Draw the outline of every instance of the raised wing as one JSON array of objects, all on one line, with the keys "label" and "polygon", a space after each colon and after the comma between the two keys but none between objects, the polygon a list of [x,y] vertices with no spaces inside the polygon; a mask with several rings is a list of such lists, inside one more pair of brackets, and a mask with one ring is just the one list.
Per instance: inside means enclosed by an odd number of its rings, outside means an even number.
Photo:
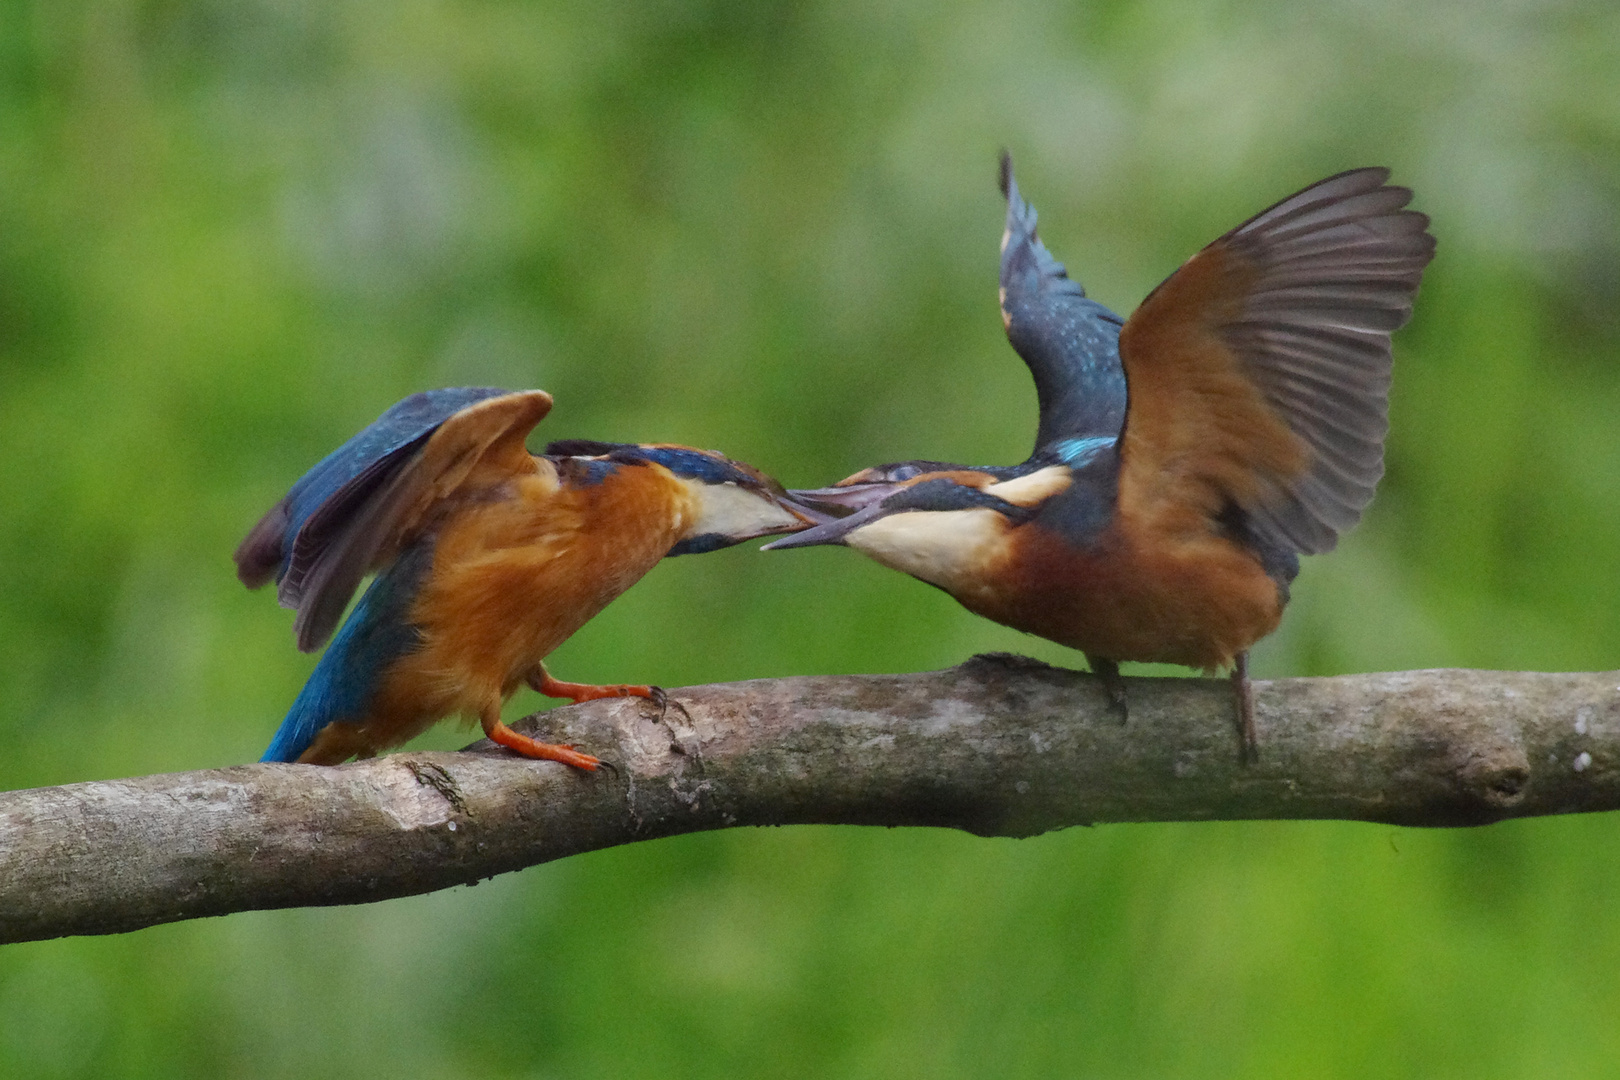
[{"label": "raised wing", "polygon": [[1173,530],[1241,506],[1257,536],[1306,555],[1326,551],[1358,520],[1382,474],[1393,332],[1408,321],[1421,275],[1436,247],[1425,215],[1405,209],[1411,190],[1387,185],[1388,170],[1370,167],[1333,176],[1276,204],[1203,249],[1151,293],[1125,324],[1119,343],[1129,390],[1129,407],[1122,444],[1121,512]]},{"label": "raised wing", "polygon": [[1002,153],[1000,187],[1007,200],[1006,226],[1002,241],[1000,277],[1000,305],[1009,340],[1031,371],[1036,385],[1040,416],[1035,450],[1050,450],[1063,457],[1066,442],[1098,436],[1117,437],[1125,420],[1126,384],[1119,354],[1120,316],[1087,297],[1081,285],[1068,277],[1064,265],[1056,261],[1038,237],[1036,212],[1020,197],[1008,153]]},{"label": "raised wing", "polygon": [[392,558],[432,506],[469,480],[475,472],[499,480],[538,468],[523,446],[528,433],[549,411],[552,399],[543,391],[510,392],[487,388],[456,388],[419,393],[401,401],[308,472],[249,533],[235,553],[239,578],[252,589],[276,576],[280,603],[296,610],[295,631],[300,650],[313,651],[329,637],[363,576]]}]

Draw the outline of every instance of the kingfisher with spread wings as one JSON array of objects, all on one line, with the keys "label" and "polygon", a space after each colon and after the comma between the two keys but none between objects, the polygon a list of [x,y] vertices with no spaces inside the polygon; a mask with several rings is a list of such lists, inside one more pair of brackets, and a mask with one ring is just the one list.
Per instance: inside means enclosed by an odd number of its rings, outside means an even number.
[{"label": "kingfisher with spread wings", "polygon": [[[294,610],[298,648],[312,652],[338,631],[265,753],[264,761],[334,764],[401,744],[450,714],[476,719],[490,739],[521,754],[594,771],[598,757],[515,733],[501,721],[501,705],[521,685],[575,702],[610,696],[640,696],[663,702],[660,689],[637,685],[597,686],[556,681],[545,668],[544,658],[667,555],[708,552],[752,538],[800,529],[818,518],[792,508],[774,479],[716,452],[676,446],[554,441],[541,456],[526,450],[525,438],[552,406],[544,392],[453,387],[407,397],[309,471],[252,530],[234,554],[240,579],[252,589],[276,578],[280,603]],[[343,612],[365,575],[378,574],[340,630]]]},{"label": "kingfisher with spread wings", "polygon": [[1210,670],[1231,665],[1246,755],[1257,748],[1246,651],[1278,626],[1301,555],[1326,552],[1359,520],[1382,474],[1393,332],[1407,322],[1421,277],[1436,247],[1425,215],[1408,209],[1411,190],[1389,185],[1385,168],[1363,168],[1335,175],[1282,200],[1205,247],[1153,291],[1126,321],[1088,297],[1044,247],[1004,154],[1000,185],[1008,203],[1000,267],[1001,309],[1009,340],[1034,375],[1040,411],[1034,454],[1019,466],[989,467],[916,460],[866,469],[829,488],[790,492],[793,497],[845,516],[766,545],[770,549],[841,543],[944,590],[981,616],[1080,650],[1123,712],[1126,702],[1119,661],[1163,662]]}]

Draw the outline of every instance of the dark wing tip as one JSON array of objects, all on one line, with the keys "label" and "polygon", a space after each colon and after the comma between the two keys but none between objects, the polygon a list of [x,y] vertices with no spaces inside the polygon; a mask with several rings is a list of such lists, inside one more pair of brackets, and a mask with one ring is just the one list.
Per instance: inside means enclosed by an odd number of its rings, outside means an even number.
[{"label": "dark wing tip", "polygon": [[583,439],[552,440],[544,448],[544,457],[602,457],[624,449],[631,444],[615,443]]},{"label": "dark wing tip", "polygon": [[1329,176],[1310,186],[1315,189],[1330,185],[1343,185],[1347,188],[1365,191],[1385,186],[1393,171],[1387,166],[1363,166],[1345,170]]},{"label": "dark wing tip", "polygon": [[289,509],[285,497],[275,505],[250,531],[233,554],[239,580],[250,589],[257,589],[268,583],[277,573],[282,565],[287,528],[290,520]]},{"label": "dark wing tip", "polygon": [[348,602],[358,582],[342,593],[332,591],[318,592],[314,597],[314,602],[301,604],[297,609],[294,621],[295,642],[299,651],[307,653],[317,651],[329,640],[341,621]]},{"label": "dark wing tip", "polygon": [[999,191],[1004,198],[1009,198],[1013,183],[1013,164],[1009,149],[1002,148],[999,155],[998,180]]},{"label": "dark wing tip", "polygon": [[1312,452],[1308,473],[1284,485],[1270,505],[1256,508],[1255,525],[1273,538],[1306,555],[1326,551],[1359,519],[1382,476],[1392,358],[1391,335],[1408,321],[1421,277],[1436,248],[1426,215],[1406,208],[1413,195],[1411,189],[1387,184],[1389,169],[1373,167],[1345,171],[1312,185],[1262,212],[1226,236],[1260,271],[1238,320],[1224,328],[1224,335],[1274,409]]}]

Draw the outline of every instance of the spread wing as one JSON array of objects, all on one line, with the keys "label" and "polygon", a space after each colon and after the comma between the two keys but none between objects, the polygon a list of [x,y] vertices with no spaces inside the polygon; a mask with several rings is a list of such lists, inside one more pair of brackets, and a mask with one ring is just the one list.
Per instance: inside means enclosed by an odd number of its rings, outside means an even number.
[{"label": "spread wing", "polygon": [[1191,527],[1235,504],[1248,513],[1253,532],[1305,555],[1328,550],[1358,520],[1382,474],[1393,332],[1410,318],[1414,294],[1435,247],[1425,215],[1404,208],[1412,196],[1409,189],[1386,185],[1388,170],[1368,167],[1328,178],[1276,204],[1203,249],[1151,293],[1126,323],[1119,342],[1130,396],[1122,444],[1121,511],[1169,529]]},{"label": "spread wing", "polygon": [[298,612],[294,626],[300,650],[317,649],[331,634],[364,575],[392,559],[435,504],[468,482],[500,481],[538,467],[523,445],[528,433],[548,412],[553,399],[543,391],[508,392],[489,388],[456,388],[420,393],[405,399],[310,470],[253,528],[234,554],[240,580],[253,589],[276,577],[279,601]]},{"label": "spread wing", "polygon": [[1040,411],[1036,450],[1054,450],[1063,457],[1067,442],[1092,437],[1117,438],[1125,418],[1126,384],[1119,356],[1120,316],[1087,297],[1082,287],[1050,253],[1038,236],[1036,212],[1020,195],[1008,153],[1002,153],[1000,185],[1007,202],[1000,271],[1000,305],[1009,342],[1031,370],[1036,386]]}]

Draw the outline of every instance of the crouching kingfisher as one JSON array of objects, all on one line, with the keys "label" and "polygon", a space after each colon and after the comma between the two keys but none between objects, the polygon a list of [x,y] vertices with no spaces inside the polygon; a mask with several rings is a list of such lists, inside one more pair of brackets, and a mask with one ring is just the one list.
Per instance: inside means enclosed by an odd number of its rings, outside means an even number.
[{"label": "crouching kingfisher", "polygon": [[1040,409],[1035,451],[1022,465],[991,467],[912,461],[867,468],[831,487],[789,494],[846,516],[771,543],[769,549],[841,543],[944,590],[977,614],[1082,651],[1122,712],[1126,701],[1118,661],[1164,662],[1211,670],[1231,665],[1246,756],[1257,749],[1246,650],[1278,626],[1301,555],[1325,552],[1361,517],[1382,474],[1393,333],[1409,319],[1415,293],[1436,245],[1425,215],[1405,208],[1412,192],[1389,184],[1385,168],[1363,168],[1333,176],[1284,199],[1205,247],[1150,293],[1127,321],[1089,298],[1037,238],[1035,212],[1020,197],[1008,157],[1002,156],[1001,189],[1008,202],[1000,268],[1000,305],[1009,340],[1033,373]]},{"label": "crouching kingfisher", "polygon": [[780,484],[744,464],[689,446],[553,442],[542,456],[529,453],[524,440],[553,404],[544,392],[455,387],[416,394],[400,402],[308,472],[252,530],[234,554],[240,580],[253,589],[276,577],[281,604],[294,609],[298,648],[312,652],[330,637],[365,574],[379,573],[333,640],[264,754],[264,761],[334,764],[401,744],[452,713],[477,719],[489,739],[524,755],[593,770],[602,763],[590,754],[524,737],[501,723],[501,705],[524,682],[542,694],[580,701],[620,695],[663,699],[658,688],[634,685],[596,686],[555,681],[543,665],[544,658],[665,556],[716,550],[751,538],[804,528],[812,519],[785,504]]}]

